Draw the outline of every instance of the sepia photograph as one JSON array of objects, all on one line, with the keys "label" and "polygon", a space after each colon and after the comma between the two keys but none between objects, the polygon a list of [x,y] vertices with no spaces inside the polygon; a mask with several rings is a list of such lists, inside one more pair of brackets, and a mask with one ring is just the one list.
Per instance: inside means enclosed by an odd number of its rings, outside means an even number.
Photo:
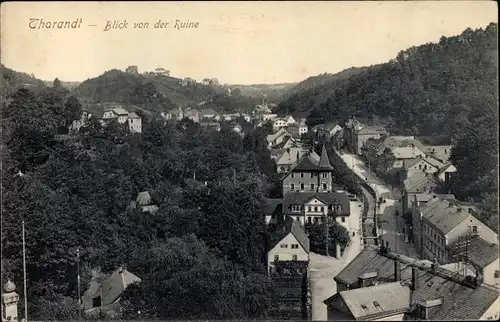
[{"label": "sepia photograph", "polygon": [[498,2],[478,1],[79,1],[3,1],[0,10],[0,29],[1,321],[140,321],[144,320],[381,321],[499,320],[500,316],[498,88]]}]

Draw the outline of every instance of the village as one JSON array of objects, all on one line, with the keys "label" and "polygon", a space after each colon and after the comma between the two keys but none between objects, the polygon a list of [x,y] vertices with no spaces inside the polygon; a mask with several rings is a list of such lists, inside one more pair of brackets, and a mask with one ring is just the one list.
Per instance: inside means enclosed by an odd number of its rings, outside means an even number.
[{"label": "village", "polygon": [[[470,203],[456,199],[449,189],[448,183],[457,169],[449,161],[452,145],[425,145],[413,136],[391,136],[384,128],[364,125],[353,117],[346,124],[330,123],[307,127],[305,118],[296,120],[292,115],[277,116],[266,103],[256,106],[252,114],[219,114],[209,109],[179,109],[160,115],[165,122],[178,122],[185,118],[218,131],[224,123],[241,136],[255,127],[267,126],[273,130],[265,139],[282,181],[282,199],[267,199],[265,222],[272,234],[267,246],[267,268],[270,275],[281,286],[282,298],[275,299],[276,310],[288,310],[293,318],[309,317],[314,320],[361,319],[366,320],[443,319],[452,316],[470,319],[498,319],[498,292],[499,282],[498,235],[475,217],[477,209]],[[142,280],[122,267],[106,278],[97,274],[81,298],[87,314],[113,311],[119,301],[120,294],[131,284]],[[99,119],[103,127],[113,120],[126,125],[130,133],[142,133],[141,117],[117,105],[111,105]],[[338,159],[357,177],[362,193],[357,195],[335,177]],[[158,209],[148,191],[142,191],[130,207],[139,207],[141,211],[153,213]],[[341,226],[350,235],[346,246],[336,241],[335,233],[328,236],[332,224]],[[315,254],[311,232],[316,226],[325,233],[320,242],[327,252]],[[92,115],[84,110],[80,120],[75,120],[71,126],[74,132],[86,126]],[[10,280],[5,286],[4,302],[16,298],[15,287]],[[308,134],[313,138],[312,145],[305,143]]]}]

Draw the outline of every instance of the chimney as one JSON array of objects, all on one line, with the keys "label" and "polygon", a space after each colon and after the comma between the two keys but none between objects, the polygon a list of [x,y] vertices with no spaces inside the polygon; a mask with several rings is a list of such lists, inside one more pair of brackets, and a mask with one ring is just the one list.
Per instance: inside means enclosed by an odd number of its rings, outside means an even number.
[{"label": "chimney", "polygon": [[400,281],[401,279],[401,263],[397,260],[395,260],[394,263],[394,271],[395,281]]},{"label": "chimney", "polygon": [[412,271],[411,290],[415,291],[419,286],[419,273],[417,268],[413,267],[412,270]]}]

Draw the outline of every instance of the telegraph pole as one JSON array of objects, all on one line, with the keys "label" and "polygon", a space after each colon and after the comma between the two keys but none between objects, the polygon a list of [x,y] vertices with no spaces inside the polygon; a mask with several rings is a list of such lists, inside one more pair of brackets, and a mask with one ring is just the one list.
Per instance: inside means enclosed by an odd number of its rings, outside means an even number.
[{"label": "telegraph pole", "polygon": [[26,258],[25,237],[25,223],[23,219],[22,222],[22,235],[23,255],[23,266],[24,286],[24,304],[25,322],[28,322],[27,297],[27,289],[26,268]]},{"label": "telegraph pole", "polygon": [[76,249],[77,263],[77,288],[78,298],[78,302],[79,308],[78,306],[79,317],[81,317],[81,299],[80,280],[80,262],[79,264],[80,257],[79,248]]},{"label": "telegraph pole", "polygon": [[326,232],[326,237],[325,246],[326,252],[326,256],[329,256],[329,237],[328,220],[328,216],[327,214],[325,222]]}]

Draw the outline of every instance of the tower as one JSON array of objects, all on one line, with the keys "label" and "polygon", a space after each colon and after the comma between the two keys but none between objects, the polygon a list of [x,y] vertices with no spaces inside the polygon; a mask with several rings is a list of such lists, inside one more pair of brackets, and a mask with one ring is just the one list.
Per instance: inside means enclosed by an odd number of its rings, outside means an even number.
[{"label": "tower", "polygon": [[15,291],[16,287],[14,283],[9,280],[4,284],[3,290],[4,292],[2,295],[2,322],[7,321],[18,321],[17,305],[19,300],[19,295]]}]

